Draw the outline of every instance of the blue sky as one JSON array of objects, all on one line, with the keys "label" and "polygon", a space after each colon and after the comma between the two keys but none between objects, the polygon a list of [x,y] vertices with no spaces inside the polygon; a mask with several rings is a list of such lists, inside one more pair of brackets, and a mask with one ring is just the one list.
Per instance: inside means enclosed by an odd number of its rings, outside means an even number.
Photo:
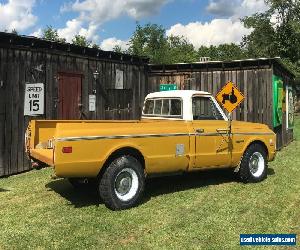
[{"label": "blue sky", "polygon": [[239,43],[243,35],[249,34],[249,30],[245,29],[240,21],[241,17],[268,9],[263,0],[143,0],[25,0],[0,0],[0,30],[6,30],[16,29],[19,33],[27,35],[41,36],[41,32],[48,24],[57,29],[60,36],[64,37],[69,41],[77,34],[84,35],[90,40],[101,45],[102,48],[108,50],[113,48],[117,44],[125,49],[127,45],[128,40],[134,31],[137,21],[142,24],[149,23],[161,24],[166,30],[166,35],[181,35],[186,37],[196,47],[203,45],[217,45],[223,43]]}]

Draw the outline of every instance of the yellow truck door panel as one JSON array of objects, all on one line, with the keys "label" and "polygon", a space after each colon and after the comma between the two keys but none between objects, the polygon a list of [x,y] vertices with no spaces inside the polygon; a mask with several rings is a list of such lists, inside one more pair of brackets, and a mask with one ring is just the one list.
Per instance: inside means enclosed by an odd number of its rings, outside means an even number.
[{"label": "yellow truck door panel", "polygon": [[206,168],[211,166],[215,167],[230,166],[231,157],[229,147],[229,143],[228,134],[226,131],[226,126],[228,126],[226,121],[193,121],[193,126],[195,131],[196,141],[196,153],[195,168]]}]

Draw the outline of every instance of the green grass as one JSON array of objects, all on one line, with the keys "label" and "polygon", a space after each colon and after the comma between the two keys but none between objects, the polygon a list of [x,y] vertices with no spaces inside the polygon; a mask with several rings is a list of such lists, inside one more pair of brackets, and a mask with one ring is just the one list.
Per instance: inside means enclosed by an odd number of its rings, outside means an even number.
[{"label": "green grass", "polygon": [[[29,248],[50,249],[54,248],[65,249],[78,248],[85,249],[120,248],[147,249],[239,249],[239,233],[297,233],[299,242],[300,227],[300,118],[296,122],[295,141],[288,147],[279,152],[275,161],[269,164],[269,177],[263,182],[255,184],[243,184],[235,181],[231,172],[226,170],[191,174],[182,176],[160,178],[149,180],[146,187],[145,198],[140,206],[129,210],[116,212],[108,210],[103,204],[99,204],[96,192],[92,190],[74,190],[66,180],[51,180],[50,176],[52,172],[50,168],[1,179],[0,180],[0,249],[18,249]],[[254,249],[249,247],[243,249]]]}]

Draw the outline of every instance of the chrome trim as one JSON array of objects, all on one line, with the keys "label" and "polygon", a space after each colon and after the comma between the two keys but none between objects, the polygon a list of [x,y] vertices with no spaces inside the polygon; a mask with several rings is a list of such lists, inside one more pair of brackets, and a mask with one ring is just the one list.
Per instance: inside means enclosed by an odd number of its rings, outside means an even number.
[{"label": "chrome trim", "polygon": [[241,133],[233,133],[233,135],[274,135],[274,133],[266,132],[245,132]]},{"label": "chrome trim", "polygon": [[118,139],[137,138],[143,138],[162,137],[181,136],[191,136],[196,134],[182,133],[171,133],[169,134],[145,134],[129,135],[125,135],[107,136],[89,136],[75,137],[71,137],[57,138],[57,141],[70,141],[89,140],[110,139]]},{"label": "chrome trim", "polygon": [[[71,137],[67,137],[57,138],[56,141],[60,142],[67,141],[71,141],[90,140],[111,139],[118,139],[139,138],[145,138],[166,137],[170,137],[174,136],[178,137],[183,136],[212,136],[225,135],[229,135],[228,133],[213,132],[211,133],[200,133],[194,132],[196,133],[178,133],[158,134],[143,134],[129,135],[101,136],[89,136]],[[272,133],[234,133],[230,135],[273,135]]]}]

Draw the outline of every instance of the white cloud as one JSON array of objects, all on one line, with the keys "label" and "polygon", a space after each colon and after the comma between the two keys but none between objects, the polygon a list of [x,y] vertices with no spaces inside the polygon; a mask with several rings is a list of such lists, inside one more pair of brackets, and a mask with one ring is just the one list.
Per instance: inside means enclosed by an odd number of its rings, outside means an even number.
[{"label": "white cloud", "polygon": [[76,0],[72,5],[68,4],[64,5],[62,9],[64,11],[71,10],[79,13],[81,19],[94,22],[98,24],[111,20],[125,14],[136,19],[147,16],[150,16],[158,13],[160,9],[168,0],[114,0],[115,1],[107,0],[86,0],[82,1]]},{"label": "white cloud", "polygon": [[186,37],[197,49],[202,45],[207,46],[214,45],[218,45],[226,43],[234,43],[238,44],[242,41],[242,37],[251,33],[252,29],[246,29],[240,19],[243,17],[259,12],[267,11],[268,7],[263,0],[234,0],[230,1],[226,0],[211,0],[206,8],[208,12],[218,17],[228,17],[226,18],[216,18],[209,22],[194,22],[184,25],[179,23],[170,27],[167,31],[167,36],[174,35]]},{"label": "white cloud", "polygon": [[37,16],[33,15],[32,10],[34,6],[36,1],[34,0],[8,0],[8,2],[4,3],[0,3],[0,30],[4,30],[6,29],[9,31],[15,29],[18,31],[23,31],[35,25],[37,21]]},{"label": "white cloud", "polygon": [[238,8],[236,12],[236,17],[242,17],[251,15],[255,13],[260,13],[264,12],[269,9],[268,5],[266,4],[264,0],[243,0],[241,4],[241,7]]},{"label": "white cloud", "polygon": [[217,45],[225,43],[237,43],[241,42],[242,36],[247,35],[251,32],[248,28],[247,30],[240,21],[233,21],[230,19],[215,19],[209,23],[194,22],[186,25],[178,24],[171,27],[167,32],[167,36],[173,35],[178,36],[183,36],[187,38],[197,49],[202,45],[208,46],[213,45]]},{"label": "white cloud", "polygon": [[221,17],[227,17],[235,15],[236,5],[239,0],[234,0],[230,1],[226,0],[211,0],[209,3],[209,4],[206,9],[208,12],[214,15]]},{"label": "white cloud", "polygon": [[39,28],[39,29],[35,31],[28,35],[31,36],[32,36],[40,38],[42,37],[43,32],[41,28]]},{"label": "white cloud", "polygon": [[88,41],[89,40],[96,43],[99,38],[96,34],[98,26],[91,23],[87,28],[84,28],[84,22],[77,19],[74,19],[67,21],[65,28],[59,29],[58,28],[58,33],[59,37],[64,38],[68,41],[66,42],[71,42],[75,35],[80,35],[86,37]]},{"label": "white cloud", "polygon": [[81,1],[77,0],[73,2],[65,3],[60,9],[60,13],[71,11],[79,14],[77,17],[71,20],[68,20],[65,27],[58,30],[59,37],[65,37],[69,43],[74,36],[78,34],[86,36],[88,40],[92,40],[93,42],[97,42],[99,38],[97,34],[101,25],[106,22],[117,18],[123,15],[127,15],[135,19],[156,14],[164,4],[170,0],[112,0],[85,0]]},{"label": "white cloud", "polygon": [[129,46],[128,43],[128,41],[118,40],[117,38],[113,37],[111,38],[110,38],[103,40],[100,46],[101,49],[104,50],[108,51],[112,51],[115,46],[120,46],[123,51],[127,50]]},{"label": "white cloud", "polygon": [[206,9],[208,12],[218,17],[228,17],[236,19],[246,16],[251,15],[258,12],[263,12],[267,10],[268,8],[264,0],[230,0],[232,1],[224,0],[210,0],[209,4]]}]

